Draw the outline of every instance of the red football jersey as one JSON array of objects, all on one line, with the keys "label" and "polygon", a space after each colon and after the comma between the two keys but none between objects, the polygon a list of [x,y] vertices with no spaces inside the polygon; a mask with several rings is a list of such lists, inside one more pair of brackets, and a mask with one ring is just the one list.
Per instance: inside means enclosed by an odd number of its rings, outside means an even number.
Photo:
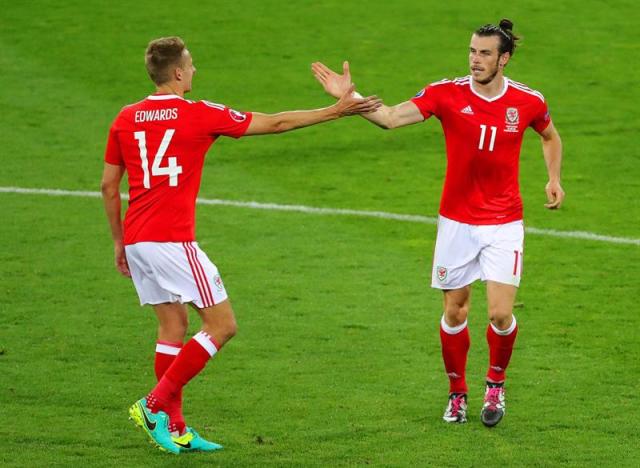
[{"label": "red football jersey", "polygon": [[451,80],[444,80],[431,84],[418,93],[412,100],[426,119],[434,115],[440,120],[445,136],[447,156],[447,169],[439,214],[456,221],[472,225],[502,224],[522,219],[523,212],[518,179],[520,150],[525,129],[530,126],[541,133],[551,121],[544,98],[540,93],[505,77],[502,93],[490,99],[477,94],[472,86],[471,76]]},{"label": "red football jersey", "polygon": [[204,101],[193,102],[174,95],[155,94],[135,104],[124,107],[116,118],[110,130],[105,157],[107,163],[125,166],[128,174],[129,190],[129,204],[124,221],[124,241],[126,245],[144,241],[165,242],[183,242],[195,240],[195,207],[206,152],[220,134],[237,138],[243,136],[252,120],[252,114],[238,112],[223,105]]}]

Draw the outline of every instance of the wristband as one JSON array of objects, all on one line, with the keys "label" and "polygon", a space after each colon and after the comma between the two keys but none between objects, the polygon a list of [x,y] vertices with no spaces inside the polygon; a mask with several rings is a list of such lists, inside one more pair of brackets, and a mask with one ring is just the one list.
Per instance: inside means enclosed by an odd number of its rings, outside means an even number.
[{"label": "wristband", "polygon": [[356,91],[355,90],[352,94],[352,97],[356,98],[363,99],[363,96],[359,93]]}]

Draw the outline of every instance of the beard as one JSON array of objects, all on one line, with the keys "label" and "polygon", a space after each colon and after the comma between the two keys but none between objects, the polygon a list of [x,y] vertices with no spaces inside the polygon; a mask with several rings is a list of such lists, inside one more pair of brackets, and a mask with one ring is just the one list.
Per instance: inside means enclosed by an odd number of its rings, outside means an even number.
[{"label": "beard", "polygon": [[481,80],[477,79],[473,80],[482,85],[484,85],[488,84],[493,81],[497,74],[499,70],[499,59],[498,59],[495,64],[494,68],[491,71],[488,77]]}]

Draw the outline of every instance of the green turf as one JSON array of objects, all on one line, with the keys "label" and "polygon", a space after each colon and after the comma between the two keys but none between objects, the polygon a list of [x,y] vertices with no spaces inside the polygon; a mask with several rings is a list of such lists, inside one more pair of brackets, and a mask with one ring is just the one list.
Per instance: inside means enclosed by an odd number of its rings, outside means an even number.
[{"label": "green turf", "polygon": [[[480,284],[474,290],[469,368],[471,418],[468,426],[450,427],[440,421],[447,385],[442,368],[437,330],[441,295],[427,288],[435,227],[394,221],[204,206],[198,208],[198,238],[220,269],[238,317],[240,333],[186,390],[186,417],[203,434],[227,446],[221,453],[180,455],[179,466],[397,465],[416,466],[633,466],[640,457],[637,441],[639,359],[637,303],[640,247],[528,235],[525,273],[516,311],[521,329],[509,374],[507,418],[496,430],[487,430],[477,421],[486,361],[484,293]],[[348,58],[359,90],[378,93],[391,105],[406,99],[431,80],[464,75],[469,32],[484,23],[511,16],[525,41],[509,66],[509,76],[544,92],[565,145],[565,207],[556,213],[543,210],[545,173],[538,137],[530,133],[523,144],[521,179],[528,226],[586,232],[640,238],[637,132],[639,120],[637,17],[634,2],[521,2],[486,6],[471,2],[295,2],[265,1],[156,3],[27,1],[1,5],[0,186],[97,190],[108,126],[120,107],[152,91],[140,59],[149,38],[178,33],[187,40],[198,69],[193,97],[227,103],[240,109],[270,112],[330,104],[308,70],[316,59],[335,67]],[[110,237],[99,200],[0,193],[0,418],[1,466],[175,466],[176,460],[153,449],[126,419],[126,408],[153,384],[154,319],[150,311],[138,308],[133,287],[112,268]],[[284,135],[218,141],[208,158],[201,191],[202,197],[436,215],[444,168],[443,141],[437,120],[386,133],[356,117]]]}]

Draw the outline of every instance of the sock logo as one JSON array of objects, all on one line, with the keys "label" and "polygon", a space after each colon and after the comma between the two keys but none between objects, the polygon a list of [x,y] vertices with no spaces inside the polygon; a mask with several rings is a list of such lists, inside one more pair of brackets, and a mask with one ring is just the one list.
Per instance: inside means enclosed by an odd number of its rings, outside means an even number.
[{"label": "sock logo", "polygon": [[455,378],[454,379],[462,377],[460,375],[454,372],[450,372],[446,374],[451,378]]}]

